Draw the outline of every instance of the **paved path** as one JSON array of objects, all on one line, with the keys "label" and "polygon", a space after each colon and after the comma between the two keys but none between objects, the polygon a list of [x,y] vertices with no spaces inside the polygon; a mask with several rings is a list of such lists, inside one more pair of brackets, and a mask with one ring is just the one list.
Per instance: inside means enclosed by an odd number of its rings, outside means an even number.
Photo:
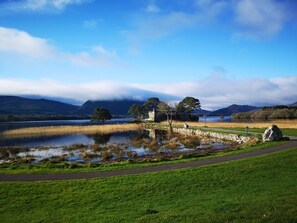
[{"label": "paved path", "polygon": [[190,162],[170,164],[157,166],[153,166],[134,169],[124,170],[120,170],[101,172],[91,172],[77,173],[55,174],[0,174],[0,181],[16,181],[23,182],[38,181],[61,180],[85,179],[96,178],[103,178],[116,176],[120,176],[145,173],[179,169],[202,166],[235,160],[267,154],[288,149],[293,148],[297,148],[297,141],[294,140],[287,143],[287,144],[275,146],[254,151],[238,154],[212,158],[203,160],[192,161]]}]

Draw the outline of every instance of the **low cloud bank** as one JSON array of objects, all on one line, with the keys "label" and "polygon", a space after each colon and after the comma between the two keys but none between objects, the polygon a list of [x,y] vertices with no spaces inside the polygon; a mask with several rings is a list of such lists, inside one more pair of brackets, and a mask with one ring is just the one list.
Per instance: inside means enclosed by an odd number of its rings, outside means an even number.
[{"label": "low cloud bank", "polygon": [[144,100],[149,97],[158,97],[162,100],[173,101],[178,101],[186,96],[191,96],[199,98],[204,109],[215,109],[234,104],[243,104],[263,106],[264,105],[289,104],[297,101],[297,76],[292,76],[266,79],[262,78],[240,79],[231,79],[224,76],[210,76],[206,78],[196,81],[165,84],[164,83],[148,84],[128,84],[109,81],[108,80],[88,83],[67,84],[47,79],[39,80],[3,79],[0,78],[0,95],[39,95],[49,97],[71,98],[83,102],[87,100],[135,99]]}]

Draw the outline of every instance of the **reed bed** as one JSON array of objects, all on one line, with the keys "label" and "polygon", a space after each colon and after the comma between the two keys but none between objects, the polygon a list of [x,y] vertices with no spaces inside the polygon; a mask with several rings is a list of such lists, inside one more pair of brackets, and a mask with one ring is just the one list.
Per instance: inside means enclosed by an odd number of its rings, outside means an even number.
[{"label": "reed bed", "polygon": [[139,130],[143,127],[139,124],[110,124],[108,125],[102,125],[80,126],[57,126],[41,127],[19,128],[21,129],[8,130],[3,132],[2,135],[3,138],[9,137],[10,138],[17,138],[31,136],[29,137],[40,136],[53,136],[58,135],[81,134],[93,134],[100,133],[105,134],[117,132],[121,132]]},{"label": "reed bed", "polygon": [[[248,126],[250,128],[266,128],[272,125],[273,124],[277,125],[280,128],[286,128],[297,129],[297,120],[269,120],[271,121],[255,122],[247,122],[243,123],[233,122],[207,122],[206,125],[207,127],[218,128],[244,128]],[[187,122],[187,125],[188,123],[190,127],[204,127],[205,123],[203,121],[199,122]],[[173,124],[176,125],[184,125],[185,122],[174,121]],[[164,124],[166,123],[165,121]]]}]

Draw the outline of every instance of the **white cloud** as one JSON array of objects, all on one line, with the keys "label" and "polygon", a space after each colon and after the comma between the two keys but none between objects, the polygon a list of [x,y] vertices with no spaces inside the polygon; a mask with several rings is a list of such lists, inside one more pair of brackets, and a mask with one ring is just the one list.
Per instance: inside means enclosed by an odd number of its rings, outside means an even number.
[{"label": "white cloud", "polygon": [[50,97],[69,98],[81,101],[83,102],[87,100],[97,100],[120,99],[132,98],[135,99],[143,99],[147,97],[157,96],[171,99],[175,98],[169,95],[165,95],[159,92],[153,92],[149,90],[144,90],[129,84],[122,84],[122,83],[105,80],[101,81],[77,84],[67,84],[48,79],[40,80],[32,80],[10,79],[0,79],[0,95],[40,95]]},{"label": "white cloud", "polygon": [[106,66],[111,65],[113,61],[117,60],[117,55],[115,51],[109,51],[104,48],[100,45],[92,47],[87,51],[80,52],[76,53],[71,53],[62,51],[49,44],[49,42],[45,39],[39,38],[32,36],[26,32],[15,29],[0,27],[0,52],[1,52],[19,55],[23,55],[27,57],[42,59],[49,59],[59,61],[70,62],[78,65],[93,66]]},{"label": "white cloud", "polygon": [[0,5],[0,9],[3,11],[14,11],[12,12],[21,11],[45,11],[58,10],[62,10],[66,7],[70,5],[77,5],[91,2],[91,0],[21,0],[19,1],[10,1],[6,3]]},{"label": "white cloud", "polygon": [[239,80],[227,78],[221,75],[219,76],[212,76],[198,81],[162,84],[139,84],[135,83],[127,84],[110,81],[103,81],[75,84],[67,84],[51,80],[36,80],[6,79],[0,78],[0,95],[40,95],[52,97],[59,97],[70,98],[82,101],[90,99],[94,100],[99,99],[121,99],[125,98],[142,99],[155,96],[160,97],[161,100],[179,100],[187,96],[192,96],[197,98],[201,101],[203,109],[212,109],[221,108],[232,104],[263,105],[290,104],[297,101],[297,76],[282,77],[269,79],[256,78]]},{"label": "white cloud", "polygon": [[157,91],[162,88],[162,93],[173,95],[177,95],[181,97],[191,96],[199,98],[201,100],[203,108],[213,109],[231,105],[232,104],[264,105],[279,104],[289,104],[297,100],[297,77],[295,76],[266,79],[258,78],[238,80],[227,78],[221,75],[217,75],[213,76],[210,76],[204,79],[197,81],[168,84],[137,85],[140,88],[146,90]]},{"label": "white cloud", "polygon": [[183,6],[179,10],[175,9],[164,9],[157,7],[154,0],[147,6],[146,12],[152,12],[143,14],[134,15],[134,29],[126,30],[123,32],[134,45],[138,45],[143,41],[150,40],[154,40],[166,37],[186,29],[198,28],[207,24],[223,26],[230,30],[233,36],[246,37],[257,39],[273,37],[278,34],[286,23],[295,19],[291,8],[296,8],[296,2],[288,0],[281,1],[275,0],[194,0],[190,1],[183,1]]},{"label": "white cloud", "polygon": [[27,33],[23,31],[20,31],[16,29],[12,29],[1,27],[0,28],[0,51],[10,52],[35,57],[49,57],[53,55],[55,51],[53,47],[49,46],[48,42],[44,39],[39,38],[31,36]]},{"label": "white cloud", "polygon": [[288,10],[285,5],[278,1],[272,0],[240,0],[236,2],[235,9],[236,17],[235,19],[237,23],[240,27],[239,35],[251,37],[266,37],[272,36],[278,33],[282,28],[284,24],[288,18]]}]

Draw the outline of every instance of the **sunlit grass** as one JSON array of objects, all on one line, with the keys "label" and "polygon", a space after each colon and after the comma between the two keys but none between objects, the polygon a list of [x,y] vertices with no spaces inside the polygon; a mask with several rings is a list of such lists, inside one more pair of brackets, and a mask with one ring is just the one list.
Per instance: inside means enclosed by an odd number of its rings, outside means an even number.
[{"label": "sunlit grass", "polygon": [[229,162],[197,168],[190,168],[177,170],[101,179],[35,182],[0,182],[0,216],[1,222],[127,222],[161,222],[242,222],[297,222],[297,208],[296,204],[297,194],[297,164],[296,160],[297,148],[263,156]]},{"label": "sunlit grass", "polygon": [[[190,127],[203,127],[206,125],[207,127],[220,128],[243,128],[247,127],[252,128],[266,128],[273,124],[277,125],[280,128],[288,128],[297,129],[297,120],[273,120],[262,122],[247,122],[243,123],[233,122],[210,122],[204,123],[202,119],[200,122],[187,122],[187,125],[188,123]],[[175,121],[174,120],[173,125],[181,125],[183,126],[185,122]]]}]

